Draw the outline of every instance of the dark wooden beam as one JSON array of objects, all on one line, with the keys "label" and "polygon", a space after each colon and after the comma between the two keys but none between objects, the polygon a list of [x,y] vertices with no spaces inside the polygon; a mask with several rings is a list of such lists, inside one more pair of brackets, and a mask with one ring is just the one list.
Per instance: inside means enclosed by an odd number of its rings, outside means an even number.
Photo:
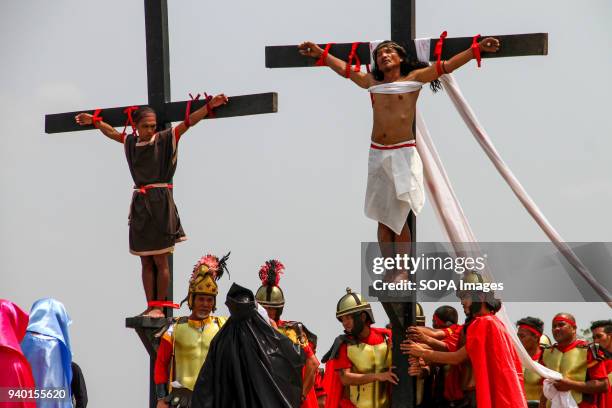
[{"label": "dark wooden beam", "polygon": [[[215,118],[222,118],[269,113],[273,113],[277,112],[278,104],[278,97],[276,92],[235,96],[230,96],[228,104],[215,109]],[[93,113],[95,110],[81,110],[79,111],[55,114],[49,114],[45,116],[45,133],[53,133],[68,132],[94,129],[93,126],[81,126],[76,123],[74,117],[81,112]],[[175,122],[184,120],[187,101],[166,103],[164,110],[165,114],[159,114],[158,120],[160,123],[169,122]],[[105,122],[115,127],[123,127],[127,119],[124,111],[126,107],[117,107],[103,110],[101,114]],[[192,102],[192,112],[205,104],[205,101],[200,100]],[[211,119],[211,117],[207,117],[204,119]]]},{"label": "dark wooden beam", "polygon": [[416,27],[415,0],[391,0],[391,40],[405,46],[409,44],[415,37]]},{"label": "dark wooden beam", "polygon": [[167,0],[144,0],[146,43],[147,71],[148,99],[148,105],[161,114],[165,104],[171,101],[170,84],[169,55],[169,41],[167,11]]},{"label": "dark wooden beam", "polygon": [[[495,35],[487,35],[501,39],[501,48],[497,54],[483,53],[482,58],[496,58],[539,55],[548,55],[548,33],[535,33],[533,34]],[[265,63],[267,68],[281,68],[310,67],[315,66],[315,60],[311,58],[300,55],[297,49],[297,45],[287,45],[283,46],[265,46]],[[471,46],[472,37],[458,37],[456,38],[447,38],[444,43],[442,58],[447,59]],[[331,46],[330,53],[343,60],[347,60],[352,44],[348,43],[339,43]],[[356,50],[362,64],[370,64],[369,42],[362,42]],[[431,38],[431,47],[430,61],[434,61],[433,51],[438,38]],[[323,48],[326,44],[318,44]]]}]

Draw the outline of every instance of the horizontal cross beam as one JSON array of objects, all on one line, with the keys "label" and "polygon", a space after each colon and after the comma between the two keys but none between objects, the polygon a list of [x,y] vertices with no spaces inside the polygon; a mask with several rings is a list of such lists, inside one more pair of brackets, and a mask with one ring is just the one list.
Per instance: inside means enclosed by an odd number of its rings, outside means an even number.
[{"label": "horizontal cross beam", "polygon": [[[214,111],[214,118],[222,118],[269,113],[276,113],[278,105],[278,95],[274,92],[266,93],[235,96],[230,96],[228,104],[218,107]],[[94,129],[93,125],[81,126],[75,122],[75,116],[82,112],[93,114],[94,110],[83,110],[79,111],[45,115],[45,133],[54,133],[68,132]],[[163,112],[158,112],[158,123],[182,121],[185,116],[187,101],[165,103]],[[102,110],[101,115],[106,123],[114,127],[120,127],[125,125],[127,118],[124,111],[127,107],[117,107]],[[192,112],[206,104],[204,100],[192,101],[191,110]],[[213,117],[208,116],[204,119],[212,119]]]},{"label": "horizontal cross beam", "polygon": [[[501,47],[497,53],[483,53],[482,57],[487,58],[513,57],[535,55],[548,55],[548,33],[534,33],[526,34],[483,36],[484,37],[494,37],[500,39]],[[297,49],[297,45],[288,45],[286,46],[266,46],[265,51],[265,67],[271,68],[315,67],[315,60],[301,55]],[[469,48],[472,42],[472,37],[445,38],[442,56],[443,59],[448,59],[460,52]],[[339,43],[331,46],[330,53],[343,60],[347,60],[351,49],[352,43]],[[362,42],[357,49],[357,54],[362,64],[370,64],[369,42]],[[436,61],[433,54],[438,38],[431,38],[429,61]],[[325,44],[319,44],[323,49]]]}]

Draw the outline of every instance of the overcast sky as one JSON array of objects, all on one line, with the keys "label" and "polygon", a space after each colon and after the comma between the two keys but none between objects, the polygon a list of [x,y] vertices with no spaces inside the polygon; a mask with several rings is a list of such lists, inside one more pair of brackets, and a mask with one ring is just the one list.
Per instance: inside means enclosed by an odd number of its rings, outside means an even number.
[{"label": "overcast sky", "polygon": [[[274,91],[279,93],[279,113],[211,121],[195,126],[181,141],[174,196],[189,240],[177,247],[175,259],[175,300],[183,298],[193,263],[206,251],[222,254],[231,249],[231,280],[221,280],[220,304],[232,280],[256,290],[258,268],[267,258],[279,258],[288,268],[281,284],[288,300],[283,318],[302,321],[320,336],[319,355],[326,351],[341,328],[334,316],[336,302],[346,286],[359,287],[360,242],[376,240],[376,224],[363,215],[371,116],[369,95],[326,69],[265,69],[263,47],[303,42],[350,42],[388,38],[390,15],[388,1],[347,0],[298,2],[282,0],[216,2],[188,0],[169,0],[169,14],[172,100],[184,100],[190,91],[235,95]],[[141,312],[145,306],[138,258],[128,254],[127,216],[132,184],[121,146],[92,131],[50,135],[44,134],[44,114],[147,103],[143,1],[16,1],[0,1],[0,117],[6,131],[0,154],[0,220],[1,298],[9,298],[26,310],[39,297],[52,296],[64,302],[74,321],[71,333],[75,359],[83,368],[93,406],[145,406],[147,398],[148,358],[135,333],[124,328],[124,318]],[[492,2],[488,1],[417,1],[417,37],[430,37],[448,29],[449,36],[549,32],[549,56],[486,60],[478,71],[473,62],[455,74],[462,89],[501,154],[545,214],[567,241],[612,241],[611,125],[609,99],[612,4],[605,0],[582,2],[555,0]],[[445,94],[422,91],[419,103],[454,186],[477,237],[482,241],[543,241],[547,239],[524,211],[471,136]],[[513,321],[529,313],[545,319],[547,333],[553,313],[573,310],[583,328],[592,320],[610,317],[610,309],[602,304],[550,304],[508,304],[508,311]],[[428,202],[417,223],[420,241],[445,240]],[[387,322],[381,307],[374,305],[379,324]],[[425,304],[429,324],[436,304]]]}]

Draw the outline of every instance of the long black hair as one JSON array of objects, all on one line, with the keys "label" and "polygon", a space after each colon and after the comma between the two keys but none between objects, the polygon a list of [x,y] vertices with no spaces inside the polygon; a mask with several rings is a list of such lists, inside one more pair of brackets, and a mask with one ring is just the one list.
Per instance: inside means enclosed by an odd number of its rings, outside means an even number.
[{"label": "long black hair", "polygon": [[[372,61],[373,70],[371,72],[375,80],[380,81],[384,81],[384,73],[379,68],[376,63],[378,53],[381,48],[388,47],[393,49],[397,52],[401,59],[400,66],[400,75],[405,76],[415,69],[427,68],[429,64],[425,62],[418,61],[413,55],[409,55],[404,48],[395,42],[387,40],[380,43],[373,52]],[[430,88],[434,93],[442,89],[442,83],[437,79],[430,82]]]}]

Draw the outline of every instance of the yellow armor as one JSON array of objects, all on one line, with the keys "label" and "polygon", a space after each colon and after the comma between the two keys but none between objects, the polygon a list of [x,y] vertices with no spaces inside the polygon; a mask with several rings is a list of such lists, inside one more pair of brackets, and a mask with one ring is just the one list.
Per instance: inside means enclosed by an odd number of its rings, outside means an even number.
[{"label": "yellow armor", "polygon": [[[577,381],[585,381],[587,372],[587,355],[588,349],[583,347],[578,346],[564,353],[563,353],[553,346],[554,347],[544,350],[543,361],[546,367],[559,372],[565,377]],[[578,405],[582,400],[582,393],[571,391],[572,396]]]},{"label": "yellow armor", "polygon": [[309,343],[306,335],[303,331],[299,332],[294,325],[279,325],[277,329],[278,331],[290,339],[294,344],[302,347],[306,347]]},{"label": "yellow armor", "polygon": [[[351,371],[357,373],[378,373],[387,371],[392,363],[390,346],[385,341],[377,345],[370,345],[363,343],[347,346],[347,355],[352,364]],[[351,402],[358,408],[386,408],[390,407],[390,400],[388,392],[388,384],[384,382],[376,382],[361,385],[349,386],[349,394]]]},{"label": "yellow armor", "polygon": [[527,400],[540,400],[543,391],[542,378],[535,372],[529,368],[525,368],[523,372],[524,376],[524,386]]},{"label": "yellow armor", "polygon": [[173,330],[170,334],[173,345],[173,367],[174,375],[170,377],[192,391],[198,376],[200,370],[205,360],[212,340],[223,325],[227,319],[223,317],[210,316],[202,321],[188,320],[186,323],[178,322],[173,326]]}]

